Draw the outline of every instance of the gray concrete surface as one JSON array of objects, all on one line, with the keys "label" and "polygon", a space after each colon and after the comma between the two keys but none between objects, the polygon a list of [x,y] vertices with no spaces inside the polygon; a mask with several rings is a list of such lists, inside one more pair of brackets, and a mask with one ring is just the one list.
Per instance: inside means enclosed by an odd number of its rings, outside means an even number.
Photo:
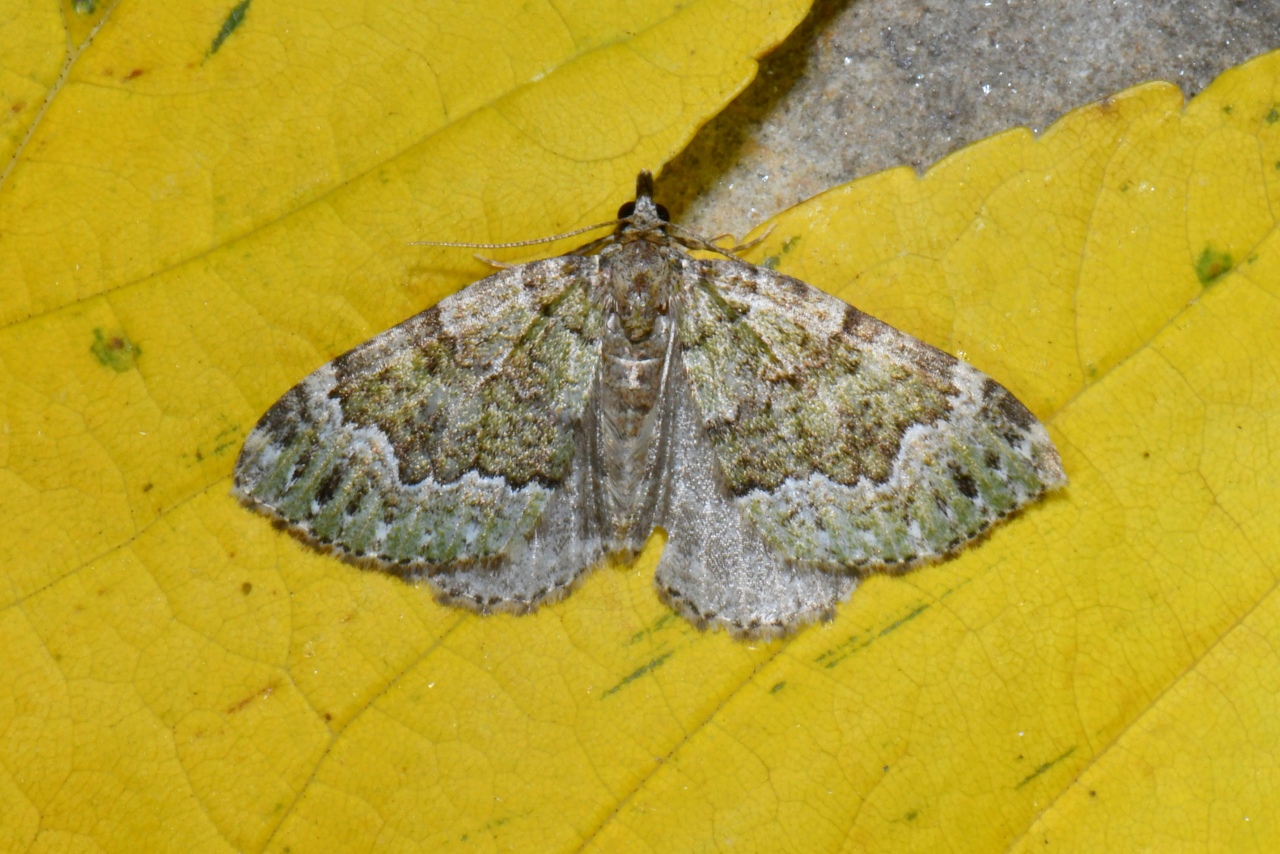
[{"label": "gray concrete surface", "polygon": [[827,188],[899,164],[924,169],[953,150],[1007,128],[1023,125],[1039,131],[1072,109],[1146,80],[1161,79],[1178,83],[1188,97],[1197,93],[1224,69],[1280,46],[1280,0],[1040,0],[819,0],[804,23],[763,61],[758,78],[732,105],[703,128],[689,147],[665,168],[658,192],[677,220],[705,234],[744,234],[751,226]]}]

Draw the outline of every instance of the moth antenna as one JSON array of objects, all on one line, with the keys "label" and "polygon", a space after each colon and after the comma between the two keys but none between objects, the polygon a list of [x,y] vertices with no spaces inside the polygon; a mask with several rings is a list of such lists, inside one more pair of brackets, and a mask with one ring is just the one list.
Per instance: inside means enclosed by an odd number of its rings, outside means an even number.
[{"label": "moth antenna", "polygon": [[514,248],[549,243],[602,228],[614,226],[623,221],[615,219],[591,225],[571,231],[540,238],[514,242],[492,243],[463,242],[421,241],[410,242],[406,245],[420,245],[455,248],[488,249]]}]

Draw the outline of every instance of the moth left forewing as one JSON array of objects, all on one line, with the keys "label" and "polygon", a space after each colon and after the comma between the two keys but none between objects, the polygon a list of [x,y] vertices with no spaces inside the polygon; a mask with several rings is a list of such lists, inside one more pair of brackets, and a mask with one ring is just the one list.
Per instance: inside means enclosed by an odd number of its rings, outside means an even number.
[{"label": "moth left forewing", "polygon": [[729,261],[700,261],[691,263],[680,305],[681,346],[692,389],[717,457],[726,489],[766,542],[788,558],[836,570],[903,567],[945,556],[978,536],[994,522],[1066,482],[1060,460],[1042,425],[1007,390],[970,366],[802,282],[766,269]]},{"label": "moth left forewing", "polygon": [[[599,312],[590,299],[595,260],[568,255],[505,270],[471,286],[321,367],[272,406],[247,438],[235,470],[234,492],[246,503],[271,516],[305,540],[356,561],[402,575],[441,575],[444,594],[483,608],[502,604],[502,590],[536,601],[568,583],[599,553],[579,518],[583,511],[579,491],[563,487],[582,472],[574,467],[580,423],[598,361]],[[523,593],[501,583],[500,575],[516,559],[547,571],[528,575]]]}]

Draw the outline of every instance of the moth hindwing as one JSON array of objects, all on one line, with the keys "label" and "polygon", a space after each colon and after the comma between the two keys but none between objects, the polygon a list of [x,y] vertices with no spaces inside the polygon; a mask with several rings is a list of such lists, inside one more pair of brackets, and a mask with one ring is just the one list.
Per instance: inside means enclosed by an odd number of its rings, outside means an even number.
[{"label": "moth hindwing", "polygon": [[[1066,483],[1061,461],[1043,426],[1012,394],[980,371],[802,282],[739,260],[670,224],[645,171],[612,234],[592,245],[597,251],[542,260],[502,270],[322,366],[274,403],[248,436],[235,468],[234,493],[307,542],[348,560],[429,584],[443,600],[478,610],[525,611],[558,597],[607,556],[633,557],[658,525],[669,537],[655,574],[659,594],[686,618],[748,636],[777,634],[831,614],[864,572],[910,566],[952,555],[1001,519]],[[688,248],[719,250],[723,259],[694,259]]]}]

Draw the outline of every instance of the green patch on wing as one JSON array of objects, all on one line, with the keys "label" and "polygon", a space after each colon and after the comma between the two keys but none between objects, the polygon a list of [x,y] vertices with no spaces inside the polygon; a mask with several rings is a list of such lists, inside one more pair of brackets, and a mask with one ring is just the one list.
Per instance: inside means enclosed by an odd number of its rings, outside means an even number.
[{"label": "green patch on wing", "polygon": [[[335,362],[340,379],[333,395],[341,400],[345,417],[355,424],[379,427],[395,448],[403,482],[413,484],[431,477],[442,484],[454,481],[470,470],[503,478],[513,489],[532,482],[558,484],[569,473],[573,452],[574,423],[581,413],[597,360],[585,332],[594,311],[584,286],[577,283],[541,312],[513,299],[491,308],[490,325],[463,346],[442,330],[425,330],[411,346],[386,346],[379,337]],[[502,350],[506,354],[491,371],[476,370],[477,351]],[[476,340],[487,334],[491,341]]]},{"label": "green patch on wing", "polygon": [[374,461],[365,459],[368,449],[350,429],[322,433],[309,424],[293,432],[277,455],[273,450],[248,463],[261,472],[252,490],[255,498],[270,507],[285,520],[305,526],[306,532],[321,542],[339,544],[355,555],[373,555],[389,562],[421,561],[443,563],[501,555],[513,538],[529,532],[542,513],[551,492],[535,487],[514,491],[500,483],[472,477],[450,484],[427,483],[412,488],[389,484]]},{"label": "green patch on wing", "polygon": [[928,376],[905,363],[873,358],[843,340],[813,334],[802,307],[763,309],[758,294],[709,286],[691,297],[691,309],[682,314],[680,333],[689,377],[730,490],[737,496],[755,489],[773,490],[789,479],[803,479],[817,472],[840,484],[853,485],[863,478],[882,483],[888,476],[901,436],[910,425],[935,421],[948,411],[949,376]]}]

